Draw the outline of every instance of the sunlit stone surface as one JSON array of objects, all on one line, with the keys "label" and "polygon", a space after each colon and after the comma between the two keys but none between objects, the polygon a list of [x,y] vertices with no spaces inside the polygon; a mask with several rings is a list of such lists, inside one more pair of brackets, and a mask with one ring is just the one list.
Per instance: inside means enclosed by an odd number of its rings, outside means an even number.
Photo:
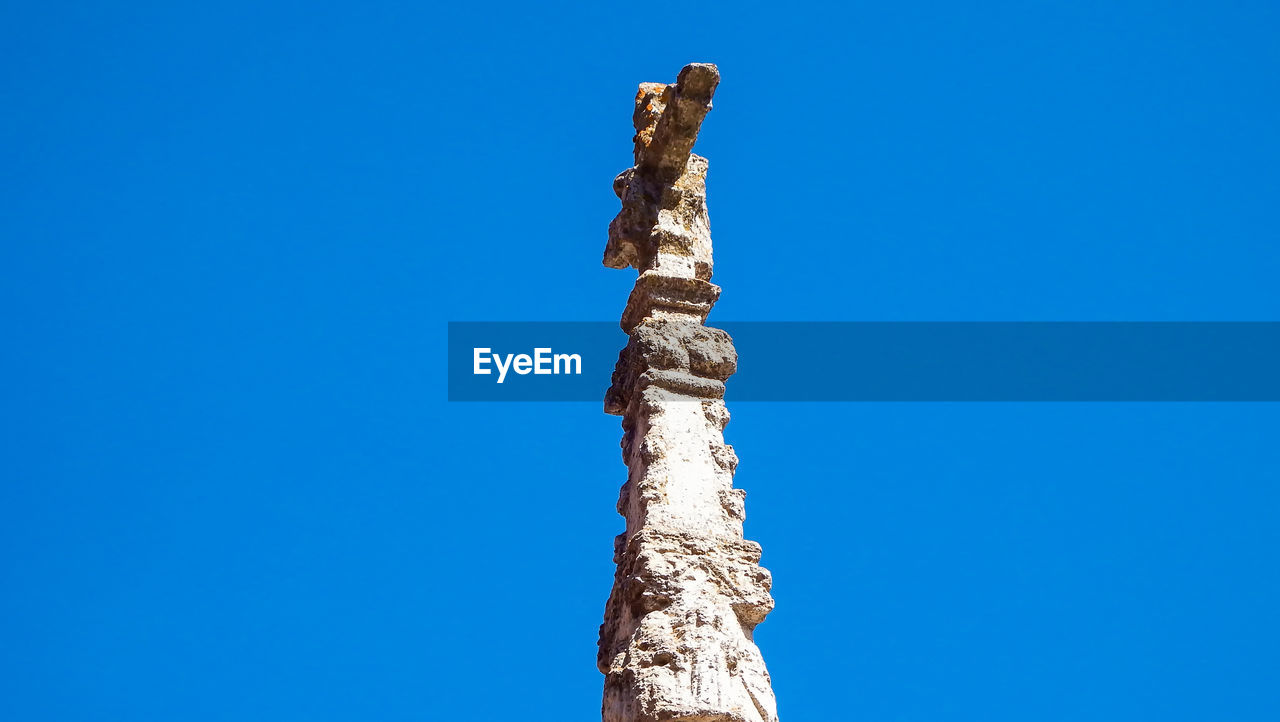
[{"label": "sunlit stone surface", "polygon": [[730,417],[723,401],[725,380],[736,370],[736,353],[728,333],[702,325],[721,290],[712,283],[712,248],[705,196],[707,160],[690,153],[720,77],[714,64],[688,64],[673,85],[642,83],[635,102],[635,166],[619,175],[613,185],[624,206],[611,225],[603,263],[611,268],[635,267],[640,273],[621,320],[631,339],[621,353],[605,403],[607,413],[623,416],[623,457],[629,471],[617,505],[627,529],[615,539],[616,574],[600,633],[598,667],[606,676],[602,714],[604,722],[650,722],[677,720],[708,722],[775,722],[777,715],[769,675],[751,634],[773,607],[768,571],[759,566],[760,546],[743,538],[744,492],[731,487],[737,457],[721,434]]}]

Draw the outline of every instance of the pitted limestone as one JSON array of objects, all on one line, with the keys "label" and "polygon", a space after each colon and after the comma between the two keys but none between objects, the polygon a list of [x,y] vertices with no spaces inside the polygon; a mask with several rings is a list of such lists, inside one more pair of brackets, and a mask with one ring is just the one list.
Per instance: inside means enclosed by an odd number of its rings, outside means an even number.
[{"label": "pitted limestone", "polygon": [[619,495],[618,510],[626,519],[626,531],[615,539],[616,576],[600,632],[598,666],[606,676],[602,714],[604,722],[777,722],[769,675],[751,634],[772,608],[769,573],[759,565],[760,546],[743,538],[744,493],[731,485],[738,458],[721,434],[730,417],[722,399],[726,380],[736,371],[737,357],[728,333],[701,325],[721,291],[712,283],[712,248],[705,196],[706,160],[690,153],[720,77],[715,65],[686,65],[675,84],[642,83],[635,102],[635,166],[616,177],[614,188],[624,207],[611,224],[603,263],[612,268],[635,267],[640,273],[620,323],[631,338],[619,357],[605,404],[606,412],[623,416],[623,457],[630,473]]}]

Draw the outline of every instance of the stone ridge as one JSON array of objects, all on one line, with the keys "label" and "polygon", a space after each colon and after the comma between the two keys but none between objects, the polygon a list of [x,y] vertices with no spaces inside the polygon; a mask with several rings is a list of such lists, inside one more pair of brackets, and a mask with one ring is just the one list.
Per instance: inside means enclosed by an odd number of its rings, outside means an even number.
[{"label": "stone ridge", "polygon": [[623,417],[622,453],[629,475],[619,494],[618,510],[626,519],[626,531],[615,539],[616,574],[600,631],[598,667],[606,676],[602,712],[603,722],[777,722],[776,707],[768,673],[752,633],[772,608],[769,573],[759,565],[760,545],[743,539],[744,493],[731,485],[738,458],[721,434],[730,417],[723,400],[726,380],[736,371],[737,355],[728,333],[702,325],[721,292],[710,280],[714,265],[705,195],[706,159],[690,153],[720,77],[714,64],[686,65],[675,84],[641,83],[634,113],[635,165],[615,178],[614,189],[623,207],[610,226],[603,264],[640,271],[620,322],[630,339],[620,355],[605,402],[605,412]]}]

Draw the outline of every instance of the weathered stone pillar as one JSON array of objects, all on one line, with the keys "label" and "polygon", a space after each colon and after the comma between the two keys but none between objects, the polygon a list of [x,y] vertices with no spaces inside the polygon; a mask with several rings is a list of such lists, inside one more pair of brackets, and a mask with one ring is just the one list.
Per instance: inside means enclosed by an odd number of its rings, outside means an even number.
[{"label": "weathered stone pillar", "polygon": [[606,413],[623,416],[623,458],[630,470],[617,507],[626,520],[626,531],[615,539],[616,575],[600,632],[598,666],[606,676],[602,714],[604,722],[648,722],[684,720],[703,722],[775,722],[777,717],[770,679],[753,637],[753,629],[772,608],[769,573],[759,566],[760,546],[743,538],[744,492],[731,487],[737,457],[721,434],[730,417],[723,401],[725,381],[736,369],[736,353],[728,333],[702,325],[721,290],[711,283],[712,250],[705,196],[706,159],[690,153],[720,77],[714,64],[688,64],[674,85],[642,83],[635,103],[635,166],[619,175],[613,184],[623,208],[610,226],[604,265],[615,268],[635,267],[640,273],[620,322],[630,338],[617,363],[605,404]]}]

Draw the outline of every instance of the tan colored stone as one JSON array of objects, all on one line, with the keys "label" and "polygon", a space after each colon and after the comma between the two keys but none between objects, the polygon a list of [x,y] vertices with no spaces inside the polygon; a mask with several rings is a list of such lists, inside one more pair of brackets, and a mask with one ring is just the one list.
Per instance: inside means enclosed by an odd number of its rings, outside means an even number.
[{"label": "tan colored stone", "polygon": [[624,207],[612,223],[603,263],[613,268],[635,267],[640,273],[621,320],[631,340],[620,354],[605,404],[606,412],[623,416],[623,457],[629,472],[617,503],[627,528],[615,541],[616,575],[600,632],[598,667],[606,676],[602,714],[604,722],[777,722],[769,675],[751,634],[772,608],[769,573],[759,565],[760,546],[743,538],[744,492],[731,486],[738,459],[721,434],[730,417],[722,399],[727,378],[736,370],[737,356],[728,333],[702,325],[721,290],[711,282],[712,248],[705,196],[706,160],[690,153],[720,77],[714,64],[686,65],[675,84],[641,83],[634,112],[636,165],[618,176],[613,186]]}]

